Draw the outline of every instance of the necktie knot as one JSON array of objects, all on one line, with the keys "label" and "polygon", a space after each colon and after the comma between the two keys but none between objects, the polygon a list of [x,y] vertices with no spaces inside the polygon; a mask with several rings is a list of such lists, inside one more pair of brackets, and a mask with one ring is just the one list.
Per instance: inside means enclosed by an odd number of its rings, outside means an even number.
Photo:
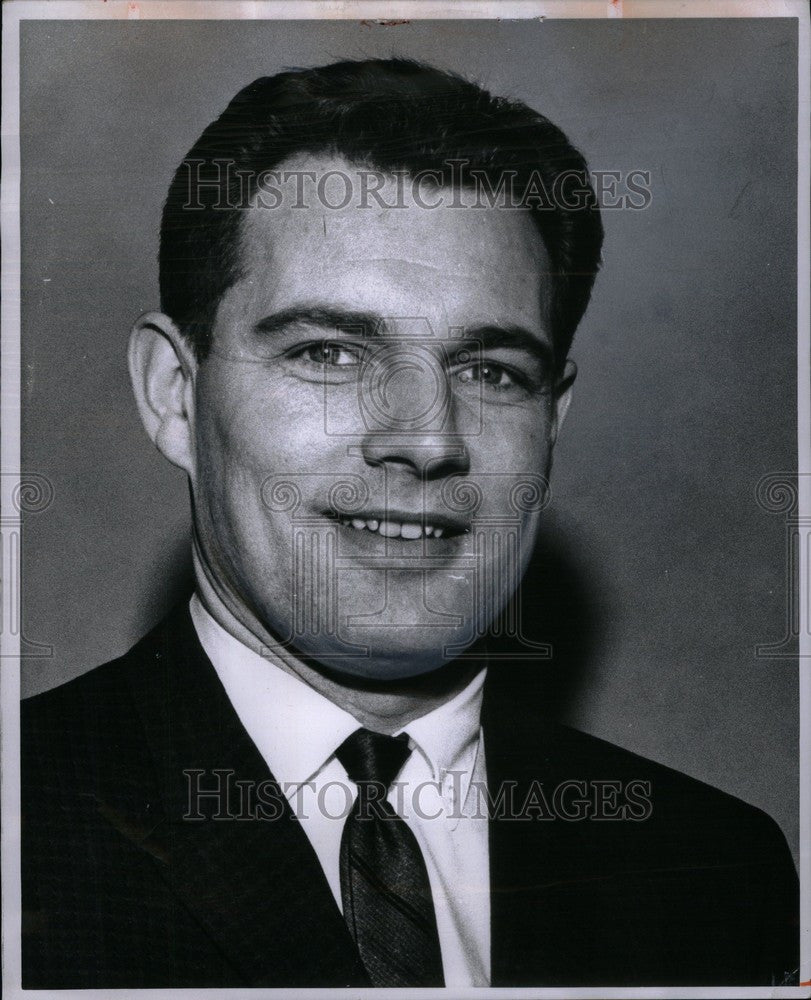
[{"label": "necktie knot", "polygon": [[336,756],[345,769],[349,778],[359,786],[368,783],[382,784],[387,790],[401,769],[411,752],[406,734],[395,737],[373,732],[364,728],[360,728],[350,735],[336,750]]}]

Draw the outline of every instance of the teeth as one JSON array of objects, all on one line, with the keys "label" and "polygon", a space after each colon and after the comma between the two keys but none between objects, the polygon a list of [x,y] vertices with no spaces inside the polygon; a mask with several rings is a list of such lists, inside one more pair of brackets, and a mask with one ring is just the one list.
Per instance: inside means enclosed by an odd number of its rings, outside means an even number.
[{"label": "teeth", "polygon": [[367,530],[378,533],[385,537],[392,538],[402,537],[407,540],[416,540],[424,536],[439,538],[443,537],[446,529],[429,525],[422,527],[419,523],[410,522],[404,523],[384,520],[353,518],[342,518],[341,523],[345,526],[350,526],[357,530]]}]

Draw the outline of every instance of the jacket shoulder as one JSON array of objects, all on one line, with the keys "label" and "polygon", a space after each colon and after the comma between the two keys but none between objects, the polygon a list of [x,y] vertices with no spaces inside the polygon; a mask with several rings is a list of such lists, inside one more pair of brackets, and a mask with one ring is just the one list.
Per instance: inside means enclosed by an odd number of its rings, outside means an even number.
[{"label": "jacket shoulder", "polygon": [[626,803],[633,796],[633,808],[613,811],[621,822],[613,825],[624,830],[624,841],[633,851],[645,847],[636,858],[636,862],[657,860],[671,866],[735,867],[774,866],[793,873],[793,864],[783,832],[773,818],[760,808],[699,779],[582,731],[560,725],[552,738],[563,769],[564,780],[567,773],[586,782],[587,793],[592,803]]},{"label": "jacket shoulder", "polygon": [[132,685],[144,671],[154,669],[159,654],[151,634],[139,642],[122,656],[94,668],[56,687],[23,700],[21,704],[21,746],[23,753],[41,740],[56,744],[65,740],[74,743],[83,734],[88,739],[105,738],[113,731],[120,736],[135,723],[132,711]]},{"label": "jacket shoulder", "polygon": [[23,803],[43,809],[42,793],[47,790],[55,799],[96,790],[101,785],[124,788],[128,785],[150,784],[152,775],[146,751],[147,742],[142,707],[144,689],[162,692],[177,629],[172,615],[166,619],[122,656],[96,667],[57,687],[23,700],[21,704],[20,747]]},{"label": "jacket shoulder", "polygon": [[[530,985],[538,971],[527,956],[541,955],[555,982],[576,985],[718,984],[791,983],[796,975],[799,934],[796,872],[784,835],[773,819],[760,809],[688,775],[586,733],[560,725],[530,720],[523,713],[499,734],[491,716],[491,739],[484,733],[488,780],[517,774],[521,822],[493,824],[502,847],[492,858],[521,858],[520,869],[510,859],[498,862],[497,881],[522,885],[509,902],[523,917],[513,927],[510,984]],[[573,941],[581,941],[583,950],[573,955]]]}]

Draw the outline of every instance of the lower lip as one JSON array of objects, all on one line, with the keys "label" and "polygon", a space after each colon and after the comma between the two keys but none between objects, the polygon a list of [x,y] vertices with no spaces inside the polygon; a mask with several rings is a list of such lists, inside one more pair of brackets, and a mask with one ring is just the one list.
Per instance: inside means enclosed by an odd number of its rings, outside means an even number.
[{"label": "lower lip", "polygon": [[458,555],[465,535],[450,535],[439,538],[424,535],[417,539],[405,539],[401,537],[385,537],[378,532],[365,529],[358,529],[333,521],[332,524],[339,528],[339,536],[342,545],[355,545],[362,551],[378,554],[418,557],[423,554],[429,556]]}]

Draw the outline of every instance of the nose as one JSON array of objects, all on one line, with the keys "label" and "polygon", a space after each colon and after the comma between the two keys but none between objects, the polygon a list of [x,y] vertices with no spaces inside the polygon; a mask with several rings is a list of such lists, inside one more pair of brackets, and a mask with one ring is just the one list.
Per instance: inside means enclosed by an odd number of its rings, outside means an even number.
[{"label": "nose", "polygon": [[468,472],[470,467],[469,451],[457,425],[457,416],[445,366],[432,346],[403,342],[385,353],[385,357],[367,369],[359,387],[361,408],[365,426],[361,452],[368,465],[398,468],[427,480]]}]

